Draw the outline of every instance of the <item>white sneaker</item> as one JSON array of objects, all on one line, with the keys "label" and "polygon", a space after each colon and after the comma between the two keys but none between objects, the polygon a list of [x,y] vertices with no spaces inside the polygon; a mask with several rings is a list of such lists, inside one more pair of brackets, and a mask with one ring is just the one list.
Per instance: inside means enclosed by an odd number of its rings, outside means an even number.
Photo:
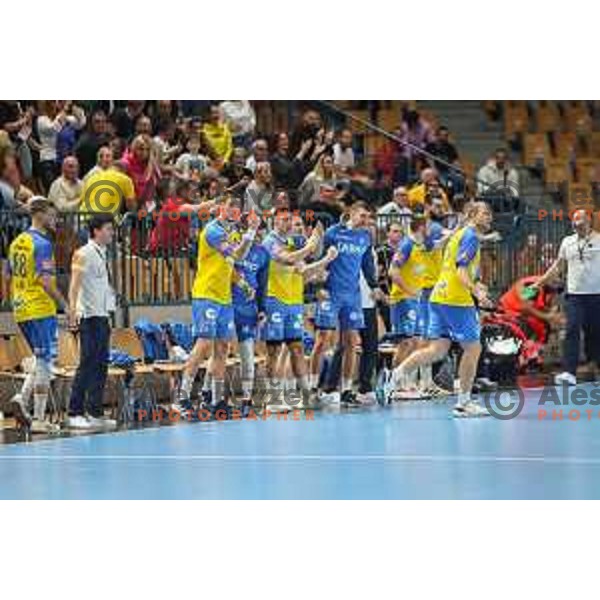
[{"label": "white sneaker", "polygon": [[71,429],[84,430],[92,429],[94,427],[85,416],[80,415],[76,416],[69,416],[66,420],[65,424],[67,428]]},{"label": "white sneaker", "polygon": [[319,395],[319,399],[322,404],[326,406],[339,405],[341,401],[341,396],[340,392],[336,391],[335,392],[323,393]]},{"label": "white sneaker", "polygon": [[573,386],[577,385],[577,381],[575,375],[568,372],[564,372],[555,376],[554,381],[555,385],[561,385],[566,382],[568,386]]},{"label": "white sneaker", "polygon": [[33,419],[31,426],[31,432],[34,433],[51,434],[60,432],[60,427],[57,423],[52,423],[46,420]]},{"label": "white sneaker", "polygon": [[487,409],[477,402],[472,400],[462,404],[456,404],[453,409],[453,413],[455,417],[467,418],[478,417],[487,417],[491,416]]},{"label": "white sneaker", "polygon": [[374,405],[377,401],[375,392],[366,392],[368,393],[360,394],[362,393],[357,394],[357,401],[361,404],[367,406]]},{"label": "white sneaker", "polygon": [[111,419],[107,417],[95,417],[88,415],[87,419],[91,427],[95,428],[108,429],[112,429],[116,428],[117,424],[116,420]]}]

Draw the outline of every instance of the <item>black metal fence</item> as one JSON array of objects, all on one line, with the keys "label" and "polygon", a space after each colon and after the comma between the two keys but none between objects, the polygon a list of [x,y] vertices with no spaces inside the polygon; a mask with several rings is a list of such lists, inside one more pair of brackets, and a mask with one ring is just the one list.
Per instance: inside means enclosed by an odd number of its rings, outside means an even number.
[{"label": "black metal fence", "polygon": [[[121,217],[110,253],[112,275],[121,307],[189,304],[196,266],[197,236],[204,222],[195,217],[176,215],[141,216],[129,214]],[[544,218],[534,215],[504,215],[498,217],[496,226],[503,238],[496,242],[484,242],[482,249],[482,275],[494,294],[502,293],[517,277],[543,272],[555,257],[560,241],[570,228],[568,219],[550,215]],[[67,292],[71,259],[76,248],[86,240],[88,215],[81,213],[66,213],[60,215],[55,237],[55,250],[59,287]],[[0,310],[8,310],[10,306],[8,271],[8,248],[12,240],[30,224],[27,215],[0,212]],[[377,224],[379,243],[383,242],[387,226],[401,217],[395,216],[378,217]],[[333,217],[317,213],[312,216],[312,220],[322,220],[326,226],[333,222]]]}]

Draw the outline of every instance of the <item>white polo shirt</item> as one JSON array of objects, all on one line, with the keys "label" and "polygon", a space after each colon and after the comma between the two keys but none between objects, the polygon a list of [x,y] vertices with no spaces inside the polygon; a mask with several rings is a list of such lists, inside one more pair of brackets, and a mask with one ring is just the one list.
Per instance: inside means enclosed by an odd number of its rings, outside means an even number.
[{"label": "white polo shirt", "polygon": [[572,294],[600,294],[600,233],[593,230],[585,240],[581,238],[576,234],[569,235],[562,240],[559,250],[559,257],[567,262],[567,293]]}]

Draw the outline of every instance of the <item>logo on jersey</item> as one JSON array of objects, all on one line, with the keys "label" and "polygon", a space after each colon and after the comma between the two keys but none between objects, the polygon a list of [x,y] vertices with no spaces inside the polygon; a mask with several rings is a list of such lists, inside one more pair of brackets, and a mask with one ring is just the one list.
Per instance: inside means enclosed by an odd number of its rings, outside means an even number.
[{"label": "logo on jersey", "polygon": [[215,320],[217,317],[217,312],[216,310],[212,308],[208,308],[207,310],[206,308],[205,314],[206,318],[210,320]]},{"label": "logo on jersey", "polygon": [[274,323],[281,323],[282,321],[282,316],[280,313],[276,312],[271,315],[271,321]]}]

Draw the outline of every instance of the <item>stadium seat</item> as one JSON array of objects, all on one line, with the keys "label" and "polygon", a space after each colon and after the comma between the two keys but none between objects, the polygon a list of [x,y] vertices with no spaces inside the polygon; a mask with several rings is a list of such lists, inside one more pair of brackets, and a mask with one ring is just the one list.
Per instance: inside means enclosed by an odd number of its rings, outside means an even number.
[{"label": "stadium seat", "polygon": [[561,125],[560,118],[560,112],[556,103],[552,101],[539,101],[536,113],[536,130],[540,133],[552,133],[560,130]]},{"label": "stadium seat", "polygon": [[529,133],[525,135],[524,142],[524,164],[528,166],[536,166],[541,160],[544,164],[550,155],[550,151],[547,136],[543,133]]},{"label": "stadium seat", "polygon": [[571,171],[568,161],[560,159],[549,159],[546,163],[544,176],[544,180],[547,185],[556,185],[571,181],[572,178]]},{"label": "stadium seat", "polygon": [[554,153],[557,158],[567,159],[571,159],[574,153],[576,142],[576,135],[572,130],[567,132],[561,132],[556,134],[554,138],[555,149]]},{"label": "stadium seat", "polygon": [[600,162],[598,159],[590,158],[578,158],[576,161],[576,165],[577,181],[580,183],[590,184],[600,182]]}]

